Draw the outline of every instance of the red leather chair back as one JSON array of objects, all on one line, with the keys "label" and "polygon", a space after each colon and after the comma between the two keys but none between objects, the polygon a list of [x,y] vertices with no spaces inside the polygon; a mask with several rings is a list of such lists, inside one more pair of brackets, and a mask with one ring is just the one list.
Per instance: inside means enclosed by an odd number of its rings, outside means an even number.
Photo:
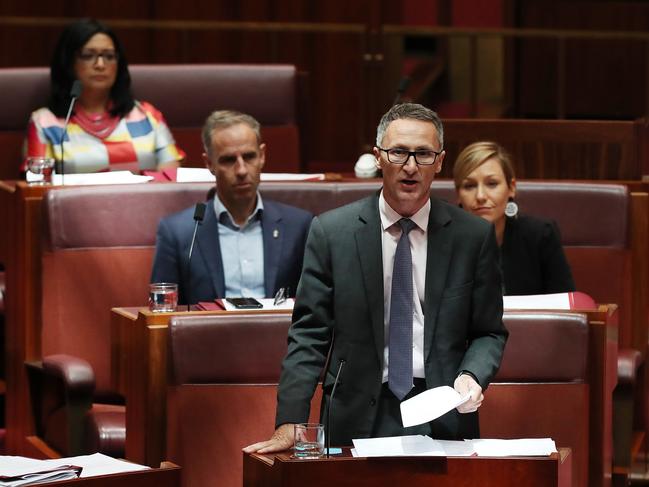
[{"label": "red leather chair back", "polygon": [[574,486],[587,487],[588,483],[590,433],[589,428],[589,394],[588,371],[589,364],[588,347],[589,334],[587,316],[575,313],[505,312],[504,321],[510,333],[500,370],[485,394],[485,399],[480,410],[480,429],[482,438],[511,438],[552,437],[558,446],[572,448]]},{"label": "red leather chair back", "polygon": [[[269,438],[274,429],[277,386],[282,360],[286,352],[286,338],[292,315],[287,314],[248,314],[177,317],[172,318],[169,328],[170,384],[167,402],[167,459],[183,466],[182,479],[183,487],[197,487],[211,484],[218,477],[218,486],[233,487],[242,485],[242,447]],[[311,420],[318,423],[321,394],[319,387],[311,405]]]}]

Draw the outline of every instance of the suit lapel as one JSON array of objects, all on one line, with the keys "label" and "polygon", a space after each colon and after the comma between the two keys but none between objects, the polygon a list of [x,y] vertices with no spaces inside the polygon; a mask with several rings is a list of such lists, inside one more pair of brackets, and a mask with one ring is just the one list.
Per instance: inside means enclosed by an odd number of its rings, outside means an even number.
[{"label": "suit lapel", "polygon": [[[284,226],[281,214],[274,205],[265,202],[261,221],[264,252],[264,281],[266,296],[270,297],[274,295],[275,290],[281,255],[282,246],[284,238]],[[289,291],[295,293],[295,289]]]},{"label": "suit lapel", "polygon": [[212,282],[215,291],[215,295],[219,298],[225,297],[225,290],[224,275],[221,252],[220,250],[218,224],[214,208],[213,199],[207,202],[206,214],[205,218],[197,233],[197,242],[198,250],[201,254],[207,266]]},{"label": "suit lapel", "polygon": [[427,261],[425,281],[424,338],[424,359],[426,363],[431,350],[438,312],[446,282],[446,278],[452,254],[452,233],[448,225],[451,221],[451,217],[442,204],[435,199],[431,197],[431,208],[428,225],[427,252]]},{"label": "suit lapel", "polygon": [[383,286],[381,228],[378,206],[378,197],[372,197],[359,214],[359,227],[355,234],[357,252],[362,271],[368,307],[370,311],[372,328],[374,333],[376,350],[380,363],[383,363],[384,343],[384,305]]}]

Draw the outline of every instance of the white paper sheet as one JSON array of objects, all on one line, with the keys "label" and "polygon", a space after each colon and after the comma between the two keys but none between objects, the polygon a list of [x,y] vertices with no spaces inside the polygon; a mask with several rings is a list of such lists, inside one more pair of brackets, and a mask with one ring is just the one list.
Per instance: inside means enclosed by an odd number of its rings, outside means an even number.
[{"label": "white paper sheet", "polygon": [[570,310],[570,302],[569,293],[556,293],[554,294],[515,296],[503,296],[503,305],[504,309],[520,310],[533,309]]},{"label": "white paper sheet", "polygon": [[122,460],[119,460],[103,454],[95,453],[95,454],[51,460],[44,460],[55,465],[64,464],[70,464],[83,467],[80,477],[88,477],[146,470],[151,468]]},{"label": "white paper sheet", "polygon": [[[179,167],[176,174],[176,182],[214,182],[216,177],[206,168],[201,168]],[[300,181],[323,180],[325,179],[324,174],[320,173],[309,174],[289,173],[261,173],[260,178],[261,181]]]},{"label": "white paper sheet", "polygon": [[[285,301],[277,305],[274,305],[274,298],[256,298],[263,306],[263,308],[258,308],[256,309],[271,310],[292,310],[294,306],[294,298],[289,298]],[[252,309],[245,309],[237,308],[226,299],[221,299],[222,303],[226,311],[244,311],[248,312]]]},{"label": "white paper sheet", "polygon": [[268,182],[273,181],[316,181],[325,179],[325,175],[321,173],[302,174],[300,173],[262,173],[259,180]]},{"label": "white paper sheet", "polygon": [[557,451],[555,443],[551,438],[530,438],[526,439],[480,439],[472,440],[473,446],[478,456],[492,456],[496,457],[519,456],[547,456]]},{"label": "white paper sheet", "polygon": [[469,396],[462,397],[459,393],[449,386],[440,386],[440,387],[429,389],[405,401],[400,404],[403,427],[413,426],[429,422],[441,416],[467,401]]},{"label": "white paper sheet", "polygon": [[555,442],[550,438],[498,439],[482,439],[458,441],[434,440],[427,436],[417,435],[382,438],[358,439],[353,440],[354,447],[352,451],[352,456],[363,457],[406,456],[435,456],[462,457],[474,455],[488,457],[533,456],[548,456],[553,453],[557,452]]},{"label": "white paper sheet", "polygon": [[24,457],[14,456],[0,456],[0,474],[6,476],[12,476],[23,475],[30,472],[41,471],[50,469],[64,465],[71,465],[82,467],[81,477],[85,477],[144,470],[150,469],[147,467],[119,460],[113,458],[99,453],[94,453],[96,454],[48,460],[38,460]]},{"label": "white paper sheet", "polygon": [[69,186],[84,185],[119,184],[131,184],[146,183],[154,178],[150,176],[136,175],[129,171],[113,171],[111,172],[89,173],[82,173],[66,174],[63,176],[56,174],[52,175],[52,184]]},{"label": "white paper sheet", "polygon": [[354,456],[365,457],[399,456],[472,456],[474,452],[471,442],[459,441],[435,440],[427,436],[419,435],[405,436],[380,438],[358,439],[353,440],[355,453],[353,450]]},{"label": "white paper sheet", "polygon": [[215,182],[215,178],[213,174],[206,168],[179,167],[176,173],[176,182]]}]

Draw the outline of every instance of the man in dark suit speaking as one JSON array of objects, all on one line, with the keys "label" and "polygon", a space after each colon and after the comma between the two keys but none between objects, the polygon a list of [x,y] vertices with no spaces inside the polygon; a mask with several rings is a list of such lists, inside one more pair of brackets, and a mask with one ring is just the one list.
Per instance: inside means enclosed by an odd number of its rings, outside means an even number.
[{"label": "man in dark suit speaking", "polygon": [[[310,402],[331,346],[331,355],[324,377],[323,418],[329,405],[329,397],[340,362],[346,362],[335,394],[331,428],[331,443],[346,446],[355,438],[423,434],[442,439],[472,438],[479,436],[477,411],[483,399],[482,393],[498,370],[507,336],[502,320],[502,297],[497,261],[497,248],[493,226],[463,210],[430,197],[430,186],[444,159],[442,123],[434,112],[418,104],[395,105],[383,117],[378,128],[374,154],[384,177],[381,193],[316,217],[311,226],[279,386],[275,433],[270,440],[250,445],[243,451],[264,453],[289,449],[293,444],[293,424],[308,420]],[[399,403],[431,387],[451,385],[462,395],[470,394],[470,400],[433,422],[403,429]]]},{"label": "man in dark suit speaking", "polygon": [[198,229],[195,247],[190,265],[188,258],[194,227],[193,208],[187,209],[161,220],[158,230],[151,282],[172,282],[179,284],[179,303],[207,301],[225,297],[272,297],[282,287],[295,293],[301,270],[305,243],[312,215],[306,211],[262,198],[258,191],[261,171],[265,162],[265,144],[261,142],[260,125],[254,118],[246,114],[230,111],[216,111],[209,116],[202,131],[205,164],[216,177],[216,189],[214,199],[208,202],[203,223]]}]

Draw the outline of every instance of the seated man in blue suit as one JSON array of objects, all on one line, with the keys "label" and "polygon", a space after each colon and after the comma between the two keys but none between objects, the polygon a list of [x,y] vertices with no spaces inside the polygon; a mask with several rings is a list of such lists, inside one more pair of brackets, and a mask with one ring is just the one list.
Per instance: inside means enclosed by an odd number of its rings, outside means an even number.
[{"label": "seated man in blue suit", "polygon": [[304,210],[262,198],[258,191],[261,172],[265,162],[265,144],[261,142],[259,122],[249,115],[231,111],[216,111],[208,117],[202,131],[205,163],[216,178],[216,189],[214,199],[208,202],[203,224],[199,227],[189,270],[188,256],[194,228],[193,207],[162,219],[159,224],[151,282],[173,282],[179,284],[179,303],[207,301],[225,297],[272,297],[281,288],[288,288],[290,292],[295,292],[301,271],[306,238],[312,215]]}]

